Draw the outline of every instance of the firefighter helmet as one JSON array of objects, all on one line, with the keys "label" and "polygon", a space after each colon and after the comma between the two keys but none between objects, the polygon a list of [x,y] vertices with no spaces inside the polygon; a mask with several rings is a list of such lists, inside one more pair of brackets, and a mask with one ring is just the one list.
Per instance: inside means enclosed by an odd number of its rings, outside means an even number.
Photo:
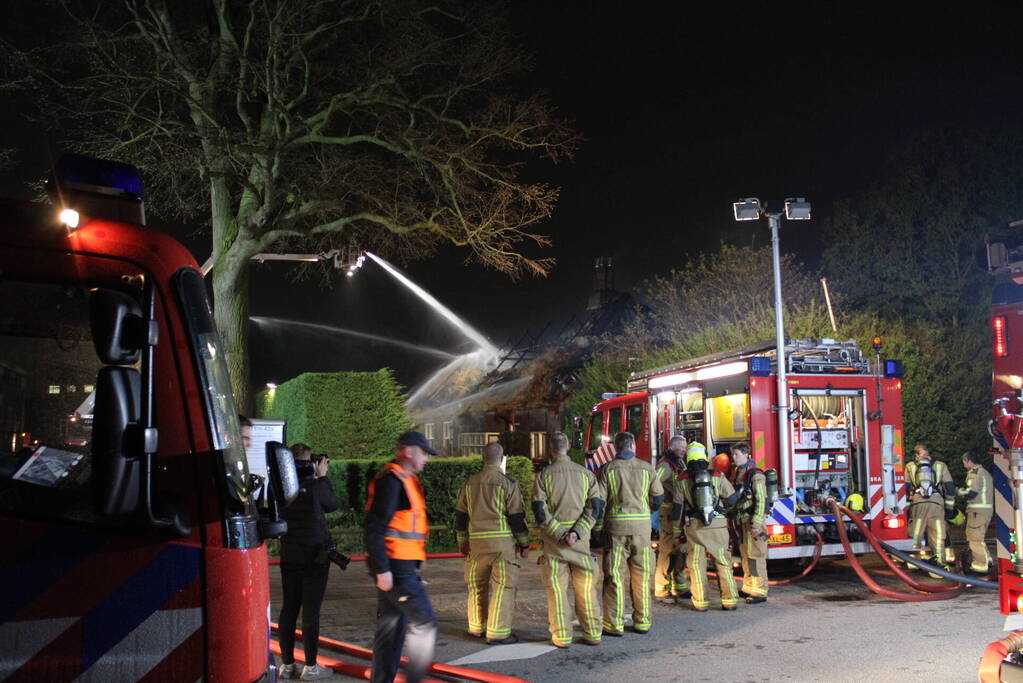
[{"label": "firefighter helmet", "polygon": [[706,447],[702,444],[698,442],[693,442],[688,445],[686,453],[686,460],[687,464],[699,460],[707,461],[708,457]]},{"label": "firefighter helmet", "polygon": [[713,463],[713,468],[715,472],[726,476],[732,467],[732,461],[730,455],[726,453],[721,453],[714,458]]},{"label": "firefighter helmet", "polygon": [[853,493],[846,498],[844,505],[851,510],[858,513],[864,513],[864,497],[859,493]]}]

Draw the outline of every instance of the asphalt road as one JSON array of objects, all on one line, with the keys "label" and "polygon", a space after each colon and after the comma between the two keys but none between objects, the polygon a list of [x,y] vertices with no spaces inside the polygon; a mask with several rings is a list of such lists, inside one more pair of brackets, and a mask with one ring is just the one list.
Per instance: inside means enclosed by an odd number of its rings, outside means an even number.
[{"label": "asphalt road", "polygon": [[[971,589],[950,601],[911,604],[882,598],[867,590],[844,560],[821,564],[810,576],[798,583],[772,587],[768,603],[754,606],[741,605],[737,611],[696,613],[689,607],[654,604],[653,629],[646,636],[630,632],[620,638],[605,638],[598,648],[577,643],[565,651],[547,647],[546,599],[533,556],[525,564],[518,592],[515,630],[522,642],[514,646],[489,646],[465,635],[466,608],[461,559],[429,561],[422,572],[441,624],[435,659],[441,663],[482,656],[492,661],[463,664],[469,667],[512,675],[536,683],[568,683],[590,681],[808,681],[848,682],[975,681],[978,661],[986,644],[1001,637],[1003,618],[998,612],[995,592]],[[351,643],[371,647],[376,597],[364,565],[353,563],[344,574],[333,567],[321,618],[321,634]],[[271,568],[274,620],[280,605],[279,570]],[[879,581],[893,588],[904,588],[894,577],[880,574]],[[875,555],[863,559],[877,570],[880,565]],[[353,680],[337,675],[334,680]]]}]

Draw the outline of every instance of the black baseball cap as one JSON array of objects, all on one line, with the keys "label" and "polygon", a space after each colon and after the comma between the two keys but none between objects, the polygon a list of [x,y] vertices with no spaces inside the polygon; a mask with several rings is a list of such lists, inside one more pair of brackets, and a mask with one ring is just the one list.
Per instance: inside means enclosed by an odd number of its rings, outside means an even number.
[{"label": "black baseball cap", "polygon": [[431,455],[437,455],[437,451],[431,447],[428,439],[421,433],[417,431],[411,430],[402,434],[398,439],[398,446],[418,446],[427,453]]}]

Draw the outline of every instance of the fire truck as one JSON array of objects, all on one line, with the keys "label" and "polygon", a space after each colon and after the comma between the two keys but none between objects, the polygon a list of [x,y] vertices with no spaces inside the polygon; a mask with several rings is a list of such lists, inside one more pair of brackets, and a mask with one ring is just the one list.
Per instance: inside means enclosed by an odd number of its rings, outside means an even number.
[{"label": "fire truck", "polygon": [[[777,413],[777,354],[771,341],[630,374],[626,395],[606,395],[593,409],[588,430],[587,465],[594,469],[614,457],[613,436],[620,431],[630,431],[636,438],[637,456],[653,463],[675,434],[705,444],[710,455],[729,453],[733,443],[748,442],[756,466],[778,470],[781,494],[768,515],[769,559],[805,558],[815,554],[818,532],[825,541],[820,555],[844,555],[826,499],[848,500],[853,494],[861,494],[870,531],[893,546],[905,549],[912,545],[907,535],[901,393],[902,362],[880,359],[880,340],[875,338],[876,358],[873,364],[852,341],[790,340],[785,351],[788,399],[788,449],[779,448],[779,421]],[[855,552],[870,552],[869,545],[856,533]]]},{"label": "fire truck", "polygon": [[[269,588],[265,540],[284,532],[275,508],[294,495],[294,465],[283,447],[271,453],[269,505],[259,503],[261,479],[250,476],[221,343],[198,265],[184,246],[145,225],[141,182],[134,166],[70,156],[59,159],[52,182],[52,203],[0,202],[0,430],[0,524],[5,532],[0,557],[0,679],[7,681],[273,681],[277,676],[269,650]],[[68,439],[67,420],[90,394],[88,433]]]}]

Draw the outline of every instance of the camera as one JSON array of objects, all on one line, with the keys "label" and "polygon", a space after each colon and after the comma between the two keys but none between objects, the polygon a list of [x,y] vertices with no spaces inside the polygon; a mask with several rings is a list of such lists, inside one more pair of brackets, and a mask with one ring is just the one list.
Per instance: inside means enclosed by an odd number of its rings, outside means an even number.
[{"label": "camera", "polygon": [[320,462],[320,461],[328,459],[328,456],[325,454],[312,454],[310,457],[311,462],[315,464]]},{"label": "camera", "polygon": [[351,561],[349,557],[338,551],[336,543],[330,543],[327,548],[327,556],[328,560],[338,566],[342,571],[346,570],[348,565]]}]

